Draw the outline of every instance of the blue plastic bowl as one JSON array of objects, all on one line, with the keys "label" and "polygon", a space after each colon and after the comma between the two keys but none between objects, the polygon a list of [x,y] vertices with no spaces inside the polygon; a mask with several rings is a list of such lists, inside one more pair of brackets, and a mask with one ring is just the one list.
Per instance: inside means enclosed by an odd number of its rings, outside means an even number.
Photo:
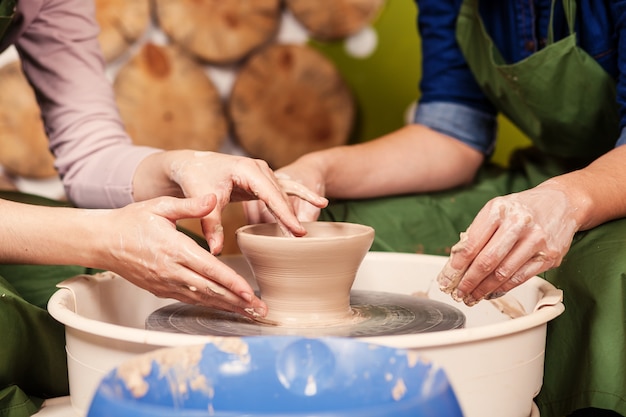
[{"label": "blue plastic bowl", "polygon": [[204,345],[160,349],[134,358],[111,371],[99,384],[88,413],[88,417],[196,417],[200,416],[231,417],[235,416],[314,417],[462,417],[461,409],[443,370],[418,360],[416,354],[405,350],[375,345],[347,338],[315,338],[271,336],[220,339]]}]

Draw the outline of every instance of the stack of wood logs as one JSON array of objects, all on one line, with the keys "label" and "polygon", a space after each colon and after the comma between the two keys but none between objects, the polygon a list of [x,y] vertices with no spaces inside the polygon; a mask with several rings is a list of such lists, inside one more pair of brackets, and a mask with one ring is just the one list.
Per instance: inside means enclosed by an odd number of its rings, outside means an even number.
[{"label": "stack of wood logs", "polygon": [[[229,137],[251,156],[267,160],[274,169],[284,166],[306,152],[347,143],[355,118],[355,105],[351,92],[333,62],[306,44],[284,44],[276,41],[284,13],[291,13],[306,29],[311,38],[321,41],[341,40],[356,33],[371,22],[384,4],[384,0],[254,0],[95,0],[97,20],[101,27],[99,39],[106,62],[118,64],[113,84],[119,109],[131,138],[138,144],[170,149],[187,148],[218,151]],[[34,95],[16,63],[12,62],[0,69],[0,163],[7,173],[28,178],[44,178],[54,176],[55,172]],[[235,74],[234,84],[226,96],[217,89],[207,70],[212,67],[233,70]],[[149,35],[152,30],[160,32],[166,42],[153,42]]]}]

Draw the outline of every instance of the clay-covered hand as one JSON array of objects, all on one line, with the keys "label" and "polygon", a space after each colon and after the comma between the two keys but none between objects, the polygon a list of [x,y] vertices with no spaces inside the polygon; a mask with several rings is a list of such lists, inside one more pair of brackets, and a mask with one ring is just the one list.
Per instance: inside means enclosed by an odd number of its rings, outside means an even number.
[{"label": "clay-covered hand", "polygon": [[[306,193],[311,193],[312,195],[325,196],[325,184],[319,171],[307,163],[300,159],[276,171],[275,175],[284,191],[291,196],[298,196],[289,198],[291,204],[297,218],[301,222],[305,222],[316,221],[319,217],[321,209],[328,205],[328,200],[324,198],[322,199],[304,198],[300,196]],[[244,210],[248,223],[252,224],[259,223],[267,223],[276,221],[271,211],[263,201],[249,201],[243,204]]]},{"label": "clay-covered hand", "polygon": [[189,198],[163,197],[132,204],[120,209],[93,211],[93,223],[99,225],[102,230],[98,231],[104,252],[97,257],[103,262],[98,267],[115,272],[134,284],[160,297],[173,298],[187,303],[204,305],[254,316],[266,314],[266,305],[255,296],[253,290],[243,277],[208,252],[189,237],[176,229],[176,221],[187,218],[202,218],[217,208],[217,200],[213,194],[205,197]]},{"label": "clay-covered hand", "polygon": [[466,232],[461,233],[460,241],[452,247],[450,257],[437,279],[442,291],[452,294],[453,298],[468,305],[473,305],[484,299],[496,298],[526,281],[531,277],[559,265],[570,247],[574,234],[580,227],[575,217],[576,211],[567,194],[548,181],[535,188],[518,193],[496,198],[488,202],[478,214]]},{"label": "clay-covered hand", "polygon": [[213,192],[217,197],[217,208],[201,219],[202,229],[213,254],[219,254],[223,247],[224,238],[221,215],[224,208],[229,202],[256,200],[262,202],[286,235],[302,236],[307,232],[295,216],[288,199],[288,194],[307,201],[318,207],[324,207],[328,201],[303,186],[278,179],[265,161],[251,158],[212,152],[193,152],[192,154],[186,153],[172,162],[171,166],[172,170],[171,177],[181,188],[185,196],[200,196]]}]

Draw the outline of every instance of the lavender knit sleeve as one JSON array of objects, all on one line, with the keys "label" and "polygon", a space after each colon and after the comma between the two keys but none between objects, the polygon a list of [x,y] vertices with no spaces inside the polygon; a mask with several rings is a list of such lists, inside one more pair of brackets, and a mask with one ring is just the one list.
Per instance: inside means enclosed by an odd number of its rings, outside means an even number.
[{"label": "lavender knit sleeve", "polygon": [[104,72],[104,64],[97,39],[99,29],[95,20],[94,2],[82,0],[20,0],[18,7],[20,29],[13,36],[26,75],[35,90],[50,143],[50,148],[56,159],[55,165],[63,182],[68,198],[77,206],[106,208],[123,206],[133,201],[132,192],[132,179],[137,165],[149,154],[159,150],[151,148],[134,146],[125,131],[116,106],[111,85]]}]

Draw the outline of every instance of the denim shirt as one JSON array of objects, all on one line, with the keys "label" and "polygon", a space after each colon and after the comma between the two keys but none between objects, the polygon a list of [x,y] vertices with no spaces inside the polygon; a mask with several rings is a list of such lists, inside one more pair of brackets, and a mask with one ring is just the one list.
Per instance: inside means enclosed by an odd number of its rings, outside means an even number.
[{"label": "denim shirt", "polygon": [[[455,39],[456,20],[463,0],[416,0],[418,7],[418,27],[422,42],[422,78],[420,83],[421,95],[414,121],[456,138],[487,155],[493,151],[495,141],[497,109],[491,104],[476,83]],[[626,143],[626,51],[626,0],[577,0],[576,30],[578,45],[597,61],[617,81],[617,99],[620,110],[620,138],[615,138],[617,146]],[[545,46],[550,18],[552,0],[480,0],[480,11],[485,27],[508,64],[518,62]],[[569,34],[561,0],[556,0],[554,19],[554,39],[559,40]]]}]

